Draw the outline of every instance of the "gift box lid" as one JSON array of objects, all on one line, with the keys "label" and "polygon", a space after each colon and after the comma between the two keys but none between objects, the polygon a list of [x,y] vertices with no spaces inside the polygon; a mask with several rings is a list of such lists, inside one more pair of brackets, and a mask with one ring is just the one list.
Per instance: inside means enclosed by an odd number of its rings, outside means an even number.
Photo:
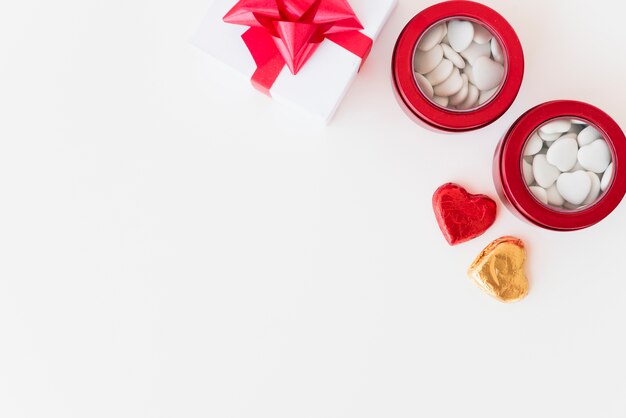
[{"label": "gift box lid", "polygon": [[[271,96],[276,100],[315,116],[327,123],[331,119],[355,77],[362,63],[362,59],[358,56],[328,39],[324,39],[301,69],[294,76],[287,66],[283,67],[270,90]],[[214,0],[210,6],[207,14],[191,42],[205,52],[242,74],[249,81],[258,68],[242,37],[249,27],[224,22],[223,17],[236,5],[236,0]],[[349,3],[363,27],[362,33],[374,41],[396,5],[397,0],[350,0]]]}]

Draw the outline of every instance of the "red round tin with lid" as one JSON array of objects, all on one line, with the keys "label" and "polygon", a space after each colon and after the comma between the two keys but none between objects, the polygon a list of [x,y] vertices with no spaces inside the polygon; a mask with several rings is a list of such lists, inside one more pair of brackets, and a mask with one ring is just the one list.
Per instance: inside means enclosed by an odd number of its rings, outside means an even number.
[{"label": "red round tin with lid", "polygon": [[[502,200],[519,217],[546,229],[561,231],[570,231],[583,229],[598,223],[610,214],[619,204],[626,193],[626,170],[621,166],[626,164],[626,137],[617,123],[603,111],[589,104],[576,101],[562,100],[544,103],[529,110],[514,123],[500,142],[495,153],[493,169],[495,185]],[[523,166],[525,157],[524,150],[534,134],[543,126],[554,121],[568,119],[595,128],[607,145],[610,152],[612,170],[607,180],[605,190],[590,204],[577,208],[564,209],[548,205],[541,201],[532,193],[524,176]]]},{"label": "red round tin with lid", "polygon": [[[436,130],[451,132],[459,132],[479,129],[495,121],[506,112],[515,99],[521,86],[524,70],[524,58],[521,44],[513,28],[502,16],[492,9],[479,3],[468,1],[447,1],[432,6],[417,14],[406,26],[397,40],[392,59],[392,74],[396,95],[400,104],[411,117],[421,124]],[[444,106],[430,98],[418,84],[415,66],[418,44],[435,26],[456,20],[465,20],[481,26],[491,33],[500,50],[504,70],[502,81],[489,99],[484,102],[469,109],[452,109]]]}]

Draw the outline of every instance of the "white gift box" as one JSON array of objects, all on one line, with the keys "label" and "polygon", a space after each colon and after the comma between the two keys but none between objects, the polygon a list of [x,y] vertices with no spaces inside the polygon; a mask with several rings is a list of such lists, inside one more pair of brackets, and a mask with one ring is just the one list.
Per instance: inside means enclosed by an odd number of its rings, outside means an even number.
[{"label": "white gift box", "polygon": [[[282,70],[270,90],[273,99],[297,108],[321,119],[326,123],[331,119],[352,82],[356,76],[361,65],[361,58],[326,38],[296,75],[292,74],[286,65]],[[250,28],[245,26],[226,23],[222,19],[230,9],[236,4],[236,0],[214,0],[206,16],[192,41],[197,47],[241,73],[249,82],[257,67],[250,52],[240,36]],[[382,28],[396,5],[397,0],[349,0],[350,5],[364,28],[361,32],[375,41]]]}]

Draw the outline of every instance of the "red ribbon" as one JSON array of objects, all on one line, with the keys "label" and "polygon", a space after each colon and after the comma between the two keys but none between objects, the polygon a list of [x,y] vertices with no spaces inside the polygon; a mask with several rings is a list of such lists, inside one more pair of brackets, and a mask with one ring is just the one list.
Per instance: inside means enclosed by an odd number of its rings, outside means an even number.
[{"label": "red ribbon", "polygon": [[363,27],[346,0],[240,0],[224,17],[224,22],[251,27],[242,36],[257,66],[251,80],[256,88],[267,94],[286,64],[294,76],[309,59],[324,39],[328,39],[358,56],[364,61],[369,53],[373,43],[372,39],[360,32]]}]

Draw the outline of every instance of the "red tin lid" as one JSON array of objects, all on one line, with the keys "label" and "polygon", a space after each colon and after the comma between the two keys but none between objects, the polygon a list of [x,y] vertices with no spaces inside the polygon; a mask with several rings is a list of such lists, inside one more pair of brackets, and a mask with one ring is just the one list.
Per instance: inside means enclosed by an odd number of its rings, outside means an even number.
[{"label": "red tin lid", "polygon": [[[468,131],[481,128],[495,121],[506,112],[515,99],[521,86],[524,70],[524,58],[521,44],[511,25],[499,14],[489,7],[470,1],[446,1],[427,8],[414,17],[406,26],[399,37],[393,53],[392,70],[394,85],[398,98],[404,105],[409,114],[428,125],[437,129],[452,132]],[[466,111],[446,109],[436,105],[422,93],[415,81],[413,62],[416,45],[423,33],[439,22],[456,18],[462,18],[476,22],[488,28],[500,43],[505,57],[505,78],[499,92],[489,102],[478,108]]]},{"label": "red tin lid", "polygon": [[[544,103],[531,109],[520,117],[509,130],[499,145],[494,162],[494,172],[496,184],[499,191],[517,213],[530,222],[547,229],[562,231],[580,230],[598,223],[611,213],[619,204],[626,193],[626,171],[621,168],[622,163],[626,165],[626,137],[617,123],[603,111],[589,104],[576,101],[562,100]],[[549,121],[563,118],[580,119],[595,127],[604,137],[611,151],[613,159],[613,181],[596,203],[576,211],[562,211],[545,206],[533,197],[525,183],[522,172],[522,155],[527,140],[540,126]]]}]

